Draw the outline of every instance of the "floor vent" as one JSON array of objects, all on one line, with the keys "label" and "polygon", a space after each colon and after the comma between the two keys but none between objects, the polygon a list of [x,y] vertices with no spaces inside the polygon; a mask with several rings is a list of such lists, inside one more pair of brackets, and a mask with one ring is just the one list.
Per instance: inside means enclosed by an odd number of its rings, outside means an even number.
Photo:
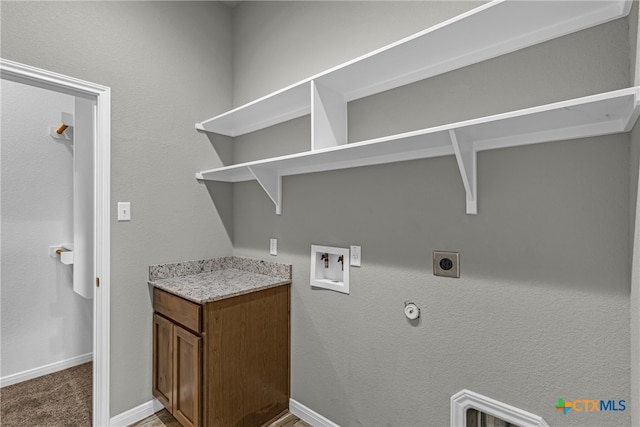
[{"label": "floor vent", "polygon": [[451,427],[549,427],[545,420],[541,417],[523,410],[468,390],[462,390],[451,397]]}]

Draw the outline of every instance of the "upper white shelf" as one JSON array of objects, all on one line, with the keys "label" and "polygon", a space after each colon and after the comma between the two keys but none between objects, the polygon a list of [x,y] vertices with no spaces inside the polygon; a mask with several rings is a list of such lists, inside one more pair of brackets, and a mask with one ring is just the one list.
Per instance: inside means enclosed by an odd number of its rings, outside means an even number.
[{"label": "upper white shelf", "polygon": [[312,94],[312,82],[337,94],[347,102],[473,64],[615,19],[625,16],[629,13],[631,2],[626,0],[523,1],[519,0],[495,0],[392,44],[365,55],[208,120],[196,124],[196,130],[237,136],[308,114],[311,110]]},{"label": "upper white shelf", "polygon": [[455,154],[467,196],[467,214],[477,214],[476,155],[478,151],[547,142],[604,135],[631,131],[640,113],[640,86],[546,105],[380,138],[336,146],[208,170],[195,174],[198,179],[229,182],[257,180],[275,204],[277,213],[281,213],[281,176],[292,175],[387,163]]}]

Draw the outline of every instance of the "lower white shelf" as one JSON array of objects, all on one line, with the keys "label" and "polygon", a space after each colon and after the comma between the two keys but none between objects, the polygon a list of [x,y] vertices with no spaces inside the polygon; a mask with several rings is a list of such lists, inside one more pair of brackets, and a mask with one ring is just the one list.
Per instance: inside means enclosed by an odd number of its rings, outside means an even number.
[{"label": "lower white shelf", "polygon": [[281,214],[281,177],[285,176],[389,163],[449,155],[456,156],[467,198],[467,214],[477,214],[477,185],[476,156],[477,152],[486,150],[620,133],[630,131],[640,114],[640,86],[516,111],[364,141],[250,162],[203,171],[196,174],[196,179],[229,182],[257,180],[276,206],[276,213]]}]

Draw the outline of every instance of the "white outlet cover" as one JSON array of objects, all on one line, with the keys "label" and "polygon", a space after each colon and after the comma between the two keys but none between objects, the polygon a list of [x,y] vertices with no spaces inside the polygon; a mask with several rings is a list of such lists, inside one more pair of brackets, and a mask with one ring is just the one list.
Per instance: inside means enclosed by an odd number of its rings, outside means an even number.
[{"label": "white outlet cover", "polygon": [[361,265],[361,246],[350,246],[350,265],[356,267],[360,267]]},{"label": "white outlet cover", "polygon": [[277,255],[277,239],[275,238],[271,238],[270,241],[270,255],[274,256]]}]

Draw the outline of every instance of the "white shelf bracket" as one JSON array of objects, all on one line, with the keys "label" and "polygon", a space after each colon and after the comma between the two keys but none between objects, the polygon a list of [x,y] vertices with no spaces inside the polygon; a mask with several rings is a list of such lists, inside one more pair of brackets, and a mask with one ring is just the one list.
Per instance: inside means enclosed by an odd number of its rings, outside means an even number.
[{"label": "white shelf bracket", "polygon": [[475,149],[473,141],[461,141],[454,130],[449,130],[449,133],[466,194],[466,213],[474,215],[477,214],[477,152]]},{"label": "white shelf bracket", "polygon": [[277,171],[271,168],[255,166],[250,166],[248,169],[276,206],[276,214],[281,216],[282,210],[282,181],[281,177]]},{"label": "white shelf bracket", "polygon": [[630,108],[630,113],[625,123],[624,132],[630,132],[633,128],[640,114],[640,108],[638,108],[640,105],[640,88],[636,88]]},{"label": "white shelf bracket", "polygon": [[342,145],[347,143],[347,104],[343,95],[323,85],[319,85],[316,81],[311,81],[311,149],[314,150]]}]

